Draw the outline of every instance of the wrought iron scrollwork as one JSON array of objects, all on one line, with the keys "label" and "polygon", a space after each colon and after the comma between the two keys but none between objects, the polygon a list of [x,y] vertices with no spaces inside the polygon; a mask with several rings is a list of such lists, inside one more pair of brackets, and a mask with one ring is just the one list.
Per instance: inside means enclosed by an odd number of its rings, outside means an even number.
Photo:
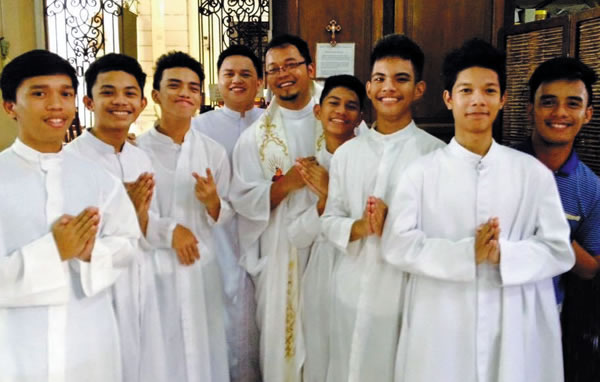
[{"label": "wrought iron scrollwork", "polygon": [[[123,0],[46,0],[45,14],[47,21],[47,34],[49,48],[68,60],[75,69],[82,85],[78,92],[81,99],[83,95],[83,80],[84,72],[100,53],[106,53],[118,50],[119,42],[119,30],[120,18],[123,13]],[[80,118],[83,124],[89,126],[92,120],[92,115],[85,110],[80,99],[78,99],[78,108],[80,112]]]}]

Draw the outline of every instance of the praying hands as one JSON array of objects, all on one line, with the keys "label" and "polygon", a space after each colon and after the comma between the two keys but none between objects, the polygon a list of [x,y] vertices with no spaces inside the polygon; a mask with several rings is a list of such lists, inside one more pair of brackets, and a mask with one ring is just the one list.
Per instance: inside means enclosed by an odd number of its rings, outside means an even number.
[{"label": "praying hands", "polygon": [[75,258],[88,262],[91,260],[91,256],[100,219],[99,210],[94,207],[88,207],[76,216],[64,214],[53,224],[51,228],[60,256],[63,261]]},{"label": "praying hands", "polygon": [[124,182],[124,185],[131,200],[135,208],[141,230],[145,236],[148,222],[148,213],[153,194],[155,183],[152,173],[144,172],[133,182]]},{"label": "praying hands", "polygon": [[497,217],[493,217],[486,222],[477,227],[475,238],[475,254],[476,264],[481,264],[482,262],[487,261],[492,264],[499,264],[500,258],[500,251],[499,238],[500,230],[499,219]]},{"label": "praying hands", "polygon": [[308,157],[306,158],[297,158],[295,166],[297,168],[304,183],[310,190],[318,196],[317,209],[320,216],[323,213],[328,195],[329,173],[325,168],[318,163],[314,157]]}]

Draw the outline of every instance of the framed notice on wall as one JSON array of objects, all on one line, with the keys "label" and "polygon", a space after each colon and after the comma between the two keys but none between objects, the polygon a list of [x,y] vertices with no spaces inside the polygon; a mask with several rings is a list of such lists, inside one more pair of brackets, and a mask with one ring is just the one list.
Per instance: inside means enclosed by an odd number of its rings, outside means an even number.
[{"label": "framed notice on wall", "polygon": [[355,75],[354,74],[355,43],[339,43],[333,46],[329,43],[317,43],[316,56],[316,78],[326,78],[332,75],[345,74]]}]

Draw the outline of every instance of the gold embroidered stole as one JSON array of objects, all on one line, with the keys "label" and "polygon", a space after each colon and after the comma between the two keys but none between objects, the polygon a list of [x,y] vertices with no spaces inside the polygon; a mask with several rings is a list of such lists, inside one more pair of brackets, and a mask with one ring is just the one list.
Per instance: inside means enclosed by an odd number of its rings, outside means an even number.
[{"label": "gold embroidered stole", "polygon": [[[265,179],[276,181],[278,176],[283,176],[292,167],[293,163],[289,151],[281,113],[274,99],[267,110],[260,118],[255,132],[260,162]],[[287,257],[287,281],[285,299],[285,339],[284,344],[285,380],[295,380],[294,376],[297,371],[296,358],[297,339],[299,327],[298,318],[299,293],[298,276],[298,263],[297,248],[291,247]],[[325,143],[322,126],[316,119],[314,124],[315,140],[315,153],[319,151]]]}]

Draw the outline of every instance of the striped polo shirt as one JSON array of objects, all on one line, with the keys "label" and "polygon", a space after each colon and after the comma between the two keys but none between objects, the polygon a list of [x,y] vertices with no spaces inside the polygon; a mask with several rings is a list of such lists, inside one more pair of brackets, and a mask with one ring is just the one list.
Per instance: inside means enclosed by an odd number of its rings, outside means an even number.
[{"label": "striped polo shirt", "polygon": [[[577,241],[586,251],[595,256],[600,255],[600,180],[590,168],[578,159],[578,154],[573,150],[563,165],[554,174],[564,211],[571,230],[571,240]],[[559,277],[555,277],[554,280],[557,303],[562,303],[564,296],[564,291],[559,282]],[[534,156],[533,146],[530,138],[515,148]]]}]

